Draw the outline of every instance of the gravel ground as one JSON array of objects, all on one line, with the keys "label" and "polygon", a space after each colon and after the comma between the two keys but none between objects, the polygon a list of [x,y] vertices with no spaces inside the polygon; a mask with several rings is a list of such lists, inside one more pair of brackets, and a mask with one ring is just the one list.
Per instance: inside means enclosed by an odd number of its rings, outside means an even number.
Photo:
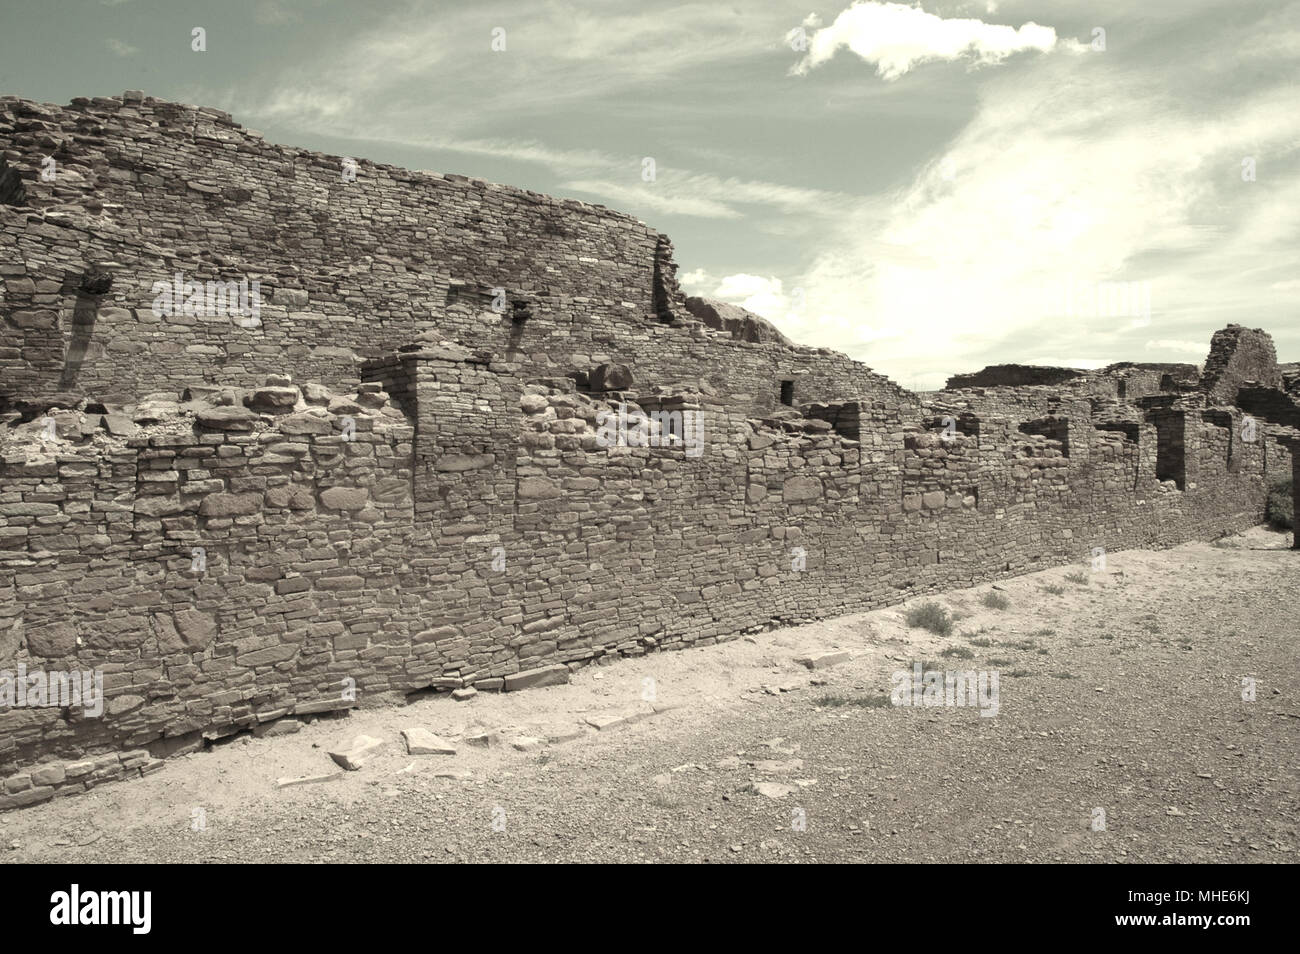
[{"label": "gravel ground", "polygon": [[[193,862],[662,861],[1296,862],[1300,708],[1294,602],[1300,583],[1300,554],[1284,549],[1289,539],[1260,529],[1226,542],[1111,554],[1106,572],[1061,568],[933,597],[958,617],[945,638],[905,624],[905,606],[582,670],[570,685],[456,702],[441,697],[314,722],[291,736],[239,740],[175,760],[154,776],[0,816],[0,858],[12,862]],[[905,708],[888,705],[891,673],[915,661],[999,673],[999,714],[985,719],[973,708]],[[338,772],[325,751],[361,733],[387,740],[386,750],[357,772]],[[524,752],[511,746],[516,737],[572,734],[583,720],[605,713],[646,717]],[[398,732],[420,725],[461,743],[455,756],[407,756]],[[812,671],[794,661],[801,653],[850,652],[849,661]],[[485,750],[463,744],[480,727],[501,729],[501,743]],[[280,789],[275,779],[332,772],[327,782]],[[1254,702],[1242,699],[1242,677],[1256,679]],[[992,592],[1006,598],[1004,610],[983,603]],[[1105,830],[1093,830],[1097,808],[1104,811]]]}]

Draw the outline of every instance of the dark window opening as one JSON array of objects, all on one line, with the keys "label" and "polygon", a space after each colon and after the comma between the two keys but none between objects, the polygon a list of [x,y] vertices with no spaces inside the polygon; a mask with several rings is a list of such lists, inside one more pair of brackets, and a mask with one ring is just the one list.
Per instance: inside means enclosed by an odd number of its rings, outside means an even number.
[{"label": "dark window opening", "polygon": [[1179,490],[1185,489],[1185,472],[1186,468],[1185,453],[1184,419],[1181,413],[1158,416],[1155,421],[1157,432],[1156,476],[1158,481],[1173,481]]},{"label": "dark window opening", "polygon": [[1048,416],[1019,424],[1019,432],[1041,436],[1058,443],[1062,457],[1069,457],[1069,436],[1068,419],[1049,415]]},{"label": "dark window opening", "polygon": [[793,406],[794,400],[794,380],[783,380],[780,385],[780,402],[784,405],[789,406]]}]

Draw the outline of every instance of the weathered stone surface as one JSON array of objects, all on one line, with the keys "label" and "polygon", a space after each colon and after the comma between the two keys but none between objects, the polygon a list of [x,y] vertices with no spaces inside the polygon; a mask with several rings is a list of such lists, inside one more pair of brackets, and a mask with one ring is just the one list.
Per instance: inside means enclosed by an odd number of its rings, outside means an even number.
[{"label": "weathered stone surface", "polygon": [[357,771],[384,749],[386,744],[383,740],[362,734],[357,736],[345,746],[340,747],[329,752],[330,757],[346,771]]},{"label": "weathered stone surface", "polygon": [[182,609],[174,613],[176,631],[184,648],[191,650],[202,650],[207,648],[216,636],[218,631],[218,624],[213,615],[196,609]]},{"label": "weathered stone surface", "polygon": [[783,799],[797,791],[796,787],[782,783],[764,781],[751,783],[750,792],[775,800]]},{"label": "weathered stone surface", "polygon": [[500,743],[500,733],[496,730],[479,728],[470,730],[461,738],[466,745],[483,748],[493,747]]},{"label": "weathered stone surface", "polygon": [[284,788],[315,784],[341,779],[344,774],[340,772],[333,772],[299,777],[282,777],[277,780],[277,788]]},{"label": "weathered stone surface", "polygon": [[246,406],[253,410],[261,413],[284,414],[290,413],[301,399],[301,394],[296,387],[268,386],[254,389],[245,399]]},{"label": "weathered stone surface", "polygon": [[229,431],[251,431],[258,418],[256,414],[246,408],[222,407],[204,408],[196,412],[195,418],[197,423],[202,427],[218,430]]},{"label": "weathered stone surface", "polygon": [[625,390],[631,388],[635,382],[631,368],[627,365],[606,363],[596,366],[590,374],[590,387],[595,391]]},{"label": "weathered stone surface", "polygon": [[527,477],[520,480],[517,493],[520,498],[544,499],[557,497],[561,495],[561,490],[548,479],[539,477]]},{"label": "weathered stone surface", "polygon": [[847,651],[831,651],[796,657],[794,661],[812,670],[827,668],[847,662],[852,658],[852,654]]},{"label": "weathered stone surface", "polygon": [[219,517],[250,514],[258,512],[262,504],[262,495],[257,493],[215,493],[204,498],[199,508],[199,513],[204,516]]},{"label": "weathered stone surface", "polygon": [[320,497],[321,503],[324,507],[335,510],[350,511],[357,511],[363,509],[367,504],[369,497],[367,489],[363,487],[331,487],[321,492]]},{"label": "weathered stone surface", "polygon": [[569,680],[570,674],[568,667],[561,665],[553,665],[508,675],[504,677],[504,690],[509,691],[516,691],[524,689],[567,684]]},{"label": "weathered stone surface", "polygon": [[71,655],[77,649],[77,629],[72,623],[55,623],[51,624],[27,627],[26,636],[27,649],[32,655],[47,658],[59,658]]},{"label": "weathered stone surface", "polygon": [[289,718],[282,718],[272,721],[261,723],[254,727],[253,733],[256,738],[272,738],[296,733],[302,730],[303,723],[297,719]]},{"label": "weathered stone surface", "polygon": [[456,750],[455,746],[425,728],[419,727],[412,727],[401,730],[408,754],[413,755],[456,755]]},{"label": "weathered stone surface", "polygon": [[820,498],[824,492],[821,480],[814,477],[792,477],[785,481],[783,487],[783,498],[786,503],[809,501]]},{"label": "weathered stone surface", "polygon": [[435,462],[435,470],[449,472],[460,472],[480,469],[491,466],[496,462],[493,454],[477,454],[473,455],[459,454],[445,454]]}]

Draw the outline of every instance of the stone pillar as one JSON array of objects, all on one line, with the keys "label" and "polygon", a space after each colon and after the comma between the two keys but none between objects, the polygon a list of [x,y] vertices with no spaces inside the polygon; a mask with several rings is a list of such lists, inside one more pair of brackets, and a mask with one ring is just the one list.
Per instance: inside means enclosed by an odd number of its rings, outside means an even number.
[{"label": "stone pillar", "polygon": [[435,536],[465,537],[512,532],[515,501],[515,469],[520,417],[518,389],[512,378],[496,374],[489,357],[452,346],[427,346],[403,356],[413,362],[416,428],[414,444],[414,493],[416,522],[438,527]]}]

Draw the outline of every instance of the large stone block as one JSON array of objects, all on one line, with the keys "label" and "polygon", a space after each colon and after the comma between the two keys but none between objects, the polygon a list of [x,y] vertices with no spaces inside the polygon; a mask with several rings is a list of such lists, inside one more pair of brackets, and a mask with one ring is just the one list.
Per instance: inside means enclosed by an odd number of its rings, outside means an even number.
[{"label": "large stone block", "polygon": [[552,665],[505,676],[503,688],[507,691],[516,691],[524,689],[566,684],[569,680],[570,673],[566,665]]},{"label": "large stone block", "polygon": [[786,503],[803,502],[820,498],[823,493],[823,486],[821,480],[815,477],[798,476],[789,478],[783,484],[783,498]]}]

